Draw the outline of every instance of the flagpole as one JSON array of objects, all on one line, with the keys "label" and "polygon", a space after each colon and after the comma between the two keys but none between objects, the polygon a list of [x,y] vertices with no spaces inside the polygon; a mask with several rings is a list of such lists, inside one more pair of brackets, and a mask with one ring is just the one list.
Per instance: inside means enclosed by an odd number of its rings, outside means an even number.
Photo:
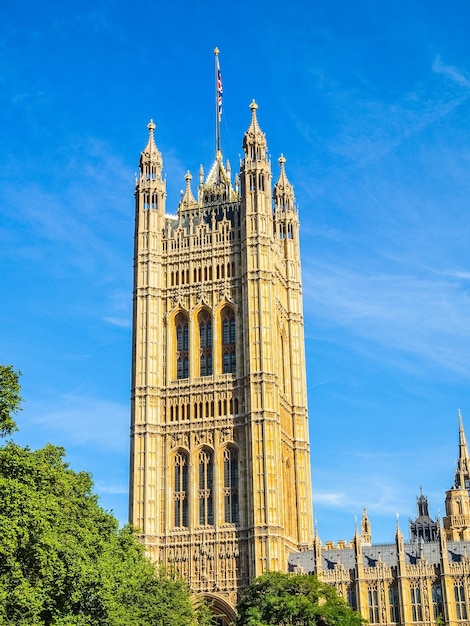
[{"label": "flagpole", "polygon": [[218,100],[221,99],[221,89],[220,68],[218,56],[219,54],[219,50],[217,47],[214,49],[215,61],[215,103],[216,125],[216,159],[219,159],[221,157],[220,146],[220,126],[221,106],[221,102]]}]

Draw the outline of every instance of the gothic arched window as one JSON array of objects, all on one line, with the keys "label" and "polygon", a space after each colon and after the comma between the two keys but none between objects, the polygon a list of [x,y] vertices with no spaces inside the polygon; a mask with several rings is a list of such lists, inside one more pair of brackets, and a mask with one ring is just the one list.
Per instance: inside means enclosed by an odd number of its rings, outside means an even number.
[{"label": "gothic arched window", "polygon": [[228,447],[224,451],[224,519],[226,523],[231,523],[238,524],[239,520],[238,482],[238,458],[237,451],[233,448]]},{"label": "gothic arched window", "polygon": [[183,452],[178,452],[174,458],[174,527],[185,527],[189,526],[188,519],[188,455]]},{"label": "gothic arched window", "polygon": [[236,370],[236,337],[235,314],[231,308],[228,307],[223,310],[221,317],[222,327],[222,369],[223,373],[234,373]]},{"label": "gothic arched window", "polygon": [[203,311],[198,315],[200,346],[200,376],[212,375],[212,320],[210,315],[207,311]]},{"label": "gothic arched window", "polygon": [[214,522],[213,507],[213,456],[211,451],[204,449],[199,452],[199,521],[200,525],[212,525]]},{"label": "gothic arched window", "polygon": [[379,623],[379,614],[378,593],[377,589],[375,585],[368,585],[368,594],[369,616],[369,621],[371,624],[375,623]]},{"label": "gothic arched window", "polygon": [[467,613],[465,593],[464,584],[462,581],[455,581],[454,584],[454,594],[456,607],[457,619],[460,620],[467,620]]},{"label": "gothic arched window", "polygon": [[177,378],[180,379],[188,378],[189,374],[189,329],[188,318],[183,313],[179,313],[175,319],[176,333],[176,362]]},{"label": "gothic arched window", "polygon": [[418,584],[413,584],[410,588],[411,601],[412,615],[412,622],[422,622],[422,609],[421,590]]},{"label": "gothic arched window", "polygon": [[441,584],[438,582],[434,582],[432,585],[432,592],[433,614],[436,621],[438,617],[443,615],[444,611],[443,602],[443,597]]}]

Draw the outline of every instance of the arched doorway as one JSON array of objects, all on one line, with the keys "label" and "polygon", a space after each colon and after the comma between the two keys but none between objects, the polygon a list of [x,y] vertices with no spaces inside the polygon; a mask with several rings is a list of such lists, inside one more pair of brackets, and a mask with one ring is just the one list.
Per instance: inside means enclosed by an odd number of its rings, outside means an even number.
[{"label": "arched doorway", "polygon": [[230,626],[236,618],[236,613],[233,607],[223,598],[215,594],[204,594],[204,597],[211,606],[212,611],[216,617],[215,624],[217,626]]}]

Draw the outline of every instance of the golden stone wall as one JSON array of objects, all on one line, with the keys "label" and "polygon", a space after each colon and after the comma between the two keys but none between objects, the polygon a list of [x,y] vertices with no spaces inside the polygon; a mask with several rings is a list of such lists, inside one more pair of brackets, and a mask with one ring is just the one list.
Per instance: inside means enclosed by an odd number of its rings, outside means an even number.
[{"label": "golden stone wall", "polygon": [[175,217],[165,214],[166,193],[161,157],[154,140],[155,124],[149,123],[149,140],[141,156],[140,174],[136,184],[136,227],[135,231],[130,516],[148,552],[155,559],[176,567],[189,581],[193,590],[215,599],[222,614],[230,619],[239,591],[264,570],[287,570],[288,553],[313,542],[298,217],[293,191],[285,173],[285,158],[279,158],[280,174],[274,188],[265,137],[258,124],[255,103],[251,103],[252,119],[243,141],[244,159],[232,183],[229,163],[224,165],[219,152],[207,178],[200,167],[197,198],[192,194],[190,173]]}]

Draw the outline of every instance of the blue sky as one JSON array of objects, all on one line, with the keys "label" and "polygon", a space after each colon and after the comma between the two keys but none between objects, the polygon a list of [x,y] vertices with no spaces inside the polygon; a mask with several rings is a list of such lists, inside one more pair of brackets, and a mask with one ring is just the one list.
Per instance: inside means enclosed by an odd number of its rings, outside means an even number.
[{"label": "blue sky", "polygon": [[470,5],[462,0],[355,1],[325,0],[309,2],[241,1],[233,5],[202,2],[140,3],[102,1],[22,3],[5,1],[0,24],[0,285],[0,361],[22,369],[25,404],[15,441],[38,448],[48,441],[65,447],[73,469],[91,471],[102,503],[122,521],[127,519],[127,499],[134,174],[147,137],[147,122],[153,117],[168,183],[168,210],[175,210],[188,168],[196,176],[201,162],[208,172],[214,157],[214,47],[219,46],[224,90],[221,149],[236,170],[253,97],[259,103],[258,118],[267,138],[276,173],[278,155],[284,152],[289,179],[294,185],[301,219],[305,321],[314,506],[321,540],[351,539],[355,520],[367,506],[375,542],[393,539],[397,512],[406,536],[421,484],[433,516],[444,513],[445,490],[452,486],[457,451],[459,407],[470,435]]}]

